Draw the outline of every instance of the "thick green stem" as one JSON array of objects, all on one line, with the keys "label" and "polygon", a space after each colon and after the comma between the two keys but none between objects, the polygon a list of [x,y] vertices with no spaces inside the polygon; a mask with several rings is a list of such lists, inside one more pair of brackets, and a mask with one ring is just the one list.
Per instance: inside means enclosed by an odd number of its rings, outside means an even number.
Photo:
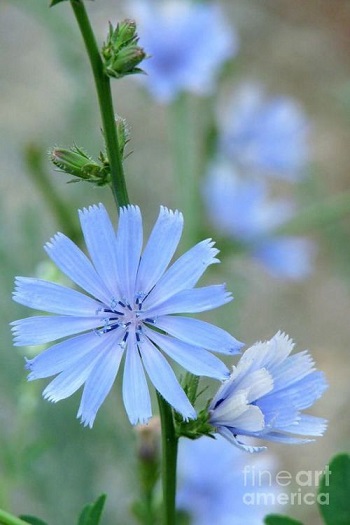
[{"label": "thick green stem", "polygon": [[165,401],[159,393],[157,393],[161,421],[162,435],[162,469],[163,503],[163,520],[162,525],[176,525],[176,468],[177,458],[178,438],[176,437],[174,423],[173,411],[169,404]]},{"label": "thick green stem", "polygon": [[122,206],[129,204],[129,200],[124,175],[122,160],[118,143],[110,83],[108,76],[104,72],[103,62],[97,45],[93,31],[82,0],[70,0],[71,5],[77,21],[84,41],[91,64],[97,92],[107,153],[110,165],[112,184],[112,189],[117,205]]},{"label": "thick green stem", "polygon": [[15,516],[0,509],[0,524],[3,525],[28,525],[28,523]]}]

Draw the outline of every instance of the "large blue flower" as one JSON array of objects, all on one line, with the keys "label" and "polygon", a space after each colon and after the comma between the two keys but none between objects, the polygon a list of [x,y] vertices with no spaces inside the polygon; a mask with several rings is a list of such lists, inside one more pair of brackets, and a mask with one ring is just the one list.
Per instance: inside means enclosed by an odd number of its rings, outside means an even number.
[{"label": "large blue flower", "polygon": [[312,359],[306,351],[291,355],[294,344],[286,335],[278,332],[270,341],[257,343],[245,351],[237,366],[233,370],[230,379],[223,383],[210,404],[210,421],[217,431],[233,443],[250,451],[260,450],[265,447],[251,447],[240,442],[237,436],[250,436],[267,440],[291,444],[304,443],[310,441],[297,436],[322,436],[327,422],[321,418],[301,413],[304,409],[309,408],[323,393],[328,386],[323,373],[314,369]]},{"label": "large blue flower", "polygon": [[177,0],[161,3],[134,2],[134,12],[138,25],[138,33],[140,37],[140,44],[151,57],[142,63],[142,68],[148,74],[143,79],[152,95],[161,102],[169,102],[185,90],[199,94],[211,93],[215,86],[215,81],[224,62],[237,52],[237,44],[235,35],[226,22],[218,6],[212,3],[194,4],[186,0]]},{"label": "large blue flower", "polygon": [[16,345],[38,345],[73,336],[57,343],[33,359],[26,361],[30,380],[58,375],[44,390],[44,397],[55,402],[67,397],[85,384],[78,414],[84,424],[92,426],[97,412],[112,386],[124,354],[123,401],[131,423],[146,422],[152,414],[150,397],[145,372],[161,395],[185,418],[196,418],[196,413],[179,384],[171,367],[162,352],[192,373],[222,380],[229,375],[226,366],[209,351],[227,354],[238,352],[241,344],[225,331],[205,322],[175,314],[201,312],[227,303],[232,298],[223,285],[193,288],[209,265],[218,262],[212,240],[202,241],[188,251],[167,269],[179,242],[183,226],[182,214],[162,207],[145,249],[141,255],[143,239],[142,220],[139,208],[133,205],[121,209],[117,235],[102,204],[80,211],[80,220],[86,244],[91,260],[67,237],[58,232],[45,247],[46,252],[60,269],[89,295],[43,280],[21,277],[17,277],[14,298],[20,304],[59,315],[32,317],[12,322]]}]

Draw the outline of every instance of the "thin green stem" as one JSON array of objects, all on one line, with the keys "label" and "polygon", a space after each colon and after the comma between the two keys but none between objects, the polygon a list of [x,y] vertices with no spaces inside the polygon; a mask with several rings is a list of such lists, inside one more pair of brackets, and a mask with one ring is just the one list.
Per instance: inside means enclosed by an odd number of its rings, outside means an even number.
[{"label": "thin green stem", "polygon": [[158,392],[157,394],[160,414],[162,433],[162,475],[163,497],[163,521],[162,525],[176,525],[176,515],[175,511],[176,495],[176,469],[177,457],[178,439],[175,433],[173,411],[170,406]]},{"label": "thin green stem", "polygon": [[0,509],[0,524],[3,525],[28,525],[28,523],[13,515],[4,511],[5,510]]},{"label": "thin green stem", "polygon": [[91,64],[97,92],[107,152],[110,165],[112,184],[112,189],[116,202],[118,206],[124,206],[130,203],[127,191],[125,180],[122,160],[118,143],[112,97],[110,84],[110,80],[104,71],[103,62],[96,41],[85,7],[82,0],[70,0],[71,5],[81,32],[89,58]]}]

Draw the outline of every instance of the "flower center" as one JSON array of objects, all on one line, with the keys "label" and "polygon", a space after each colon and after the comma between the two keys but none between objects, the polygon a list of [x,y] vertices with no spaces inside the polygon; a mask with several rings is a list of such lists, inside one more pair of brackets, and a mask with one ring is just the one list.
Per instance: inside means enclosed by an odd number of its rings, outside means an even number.
[{"label": "flower center", "polygon": [[154,324],[155,320],[153,319],[144,317],[145,312],[142,309],[142,303],[147,294],[142,293],[138,293],[132,305],[125,299],[121,300],[116,299],[112,299],[110,307],[102,307],[97,310],[96,314],[106,313],[108,316],[102,318],[103,322],[103,326],[95,331],[98,336],[119,328],[124,331],[124,333],[120,345],[125,346],[131,329],[135,332],[137,343],[141,342],[143,323],[147,323]]}]

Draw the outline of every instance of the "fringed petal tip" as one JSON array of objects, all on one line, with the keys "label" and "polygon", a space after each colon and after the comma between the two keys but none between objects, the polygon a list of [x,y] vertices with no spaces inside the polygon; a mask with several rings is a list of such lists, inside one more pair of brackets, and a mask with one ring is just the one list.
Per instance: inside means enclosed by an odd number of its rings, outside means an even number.
[{"label": "fringed petal tip", "polygon": [[183,224],[184,221],[183,213],[176,209],[175,210],[171,210],[165,206],[161,205],[160,208],[160,214],[168,215],[175,218],[176,219],[180,220]]},{"label": "fringed petal tip", "polygon": [[91,429],[92,429],[96,417],[96,413],[88,413],[90,414],[85,413],[84,415],[80,408],[77,414],[77,418],[80,422],[85,428],[88,427]]},{"label": "fringed petal tip", "polygon": [[128,416],[130,422],[133,426],[142,425],[148,425],[149,422],[152,417],[152,415],[145,417],[140,416],[136,416],[130,417],[129,413]]},{"label": "fringed petal tip", "polygon": [[121,207],[120,210],[120,214],[130,213],[131,214],[140,214],[140,208],[136,205],[129,204],[129,205]]},{"label": "fringed petal tip", "polygon": [[98,211],[105,211],[105,206],[101,203],[97,203],[99,204],[94,204],[83,208],[78,210],[79,215],[84,215]]}]

